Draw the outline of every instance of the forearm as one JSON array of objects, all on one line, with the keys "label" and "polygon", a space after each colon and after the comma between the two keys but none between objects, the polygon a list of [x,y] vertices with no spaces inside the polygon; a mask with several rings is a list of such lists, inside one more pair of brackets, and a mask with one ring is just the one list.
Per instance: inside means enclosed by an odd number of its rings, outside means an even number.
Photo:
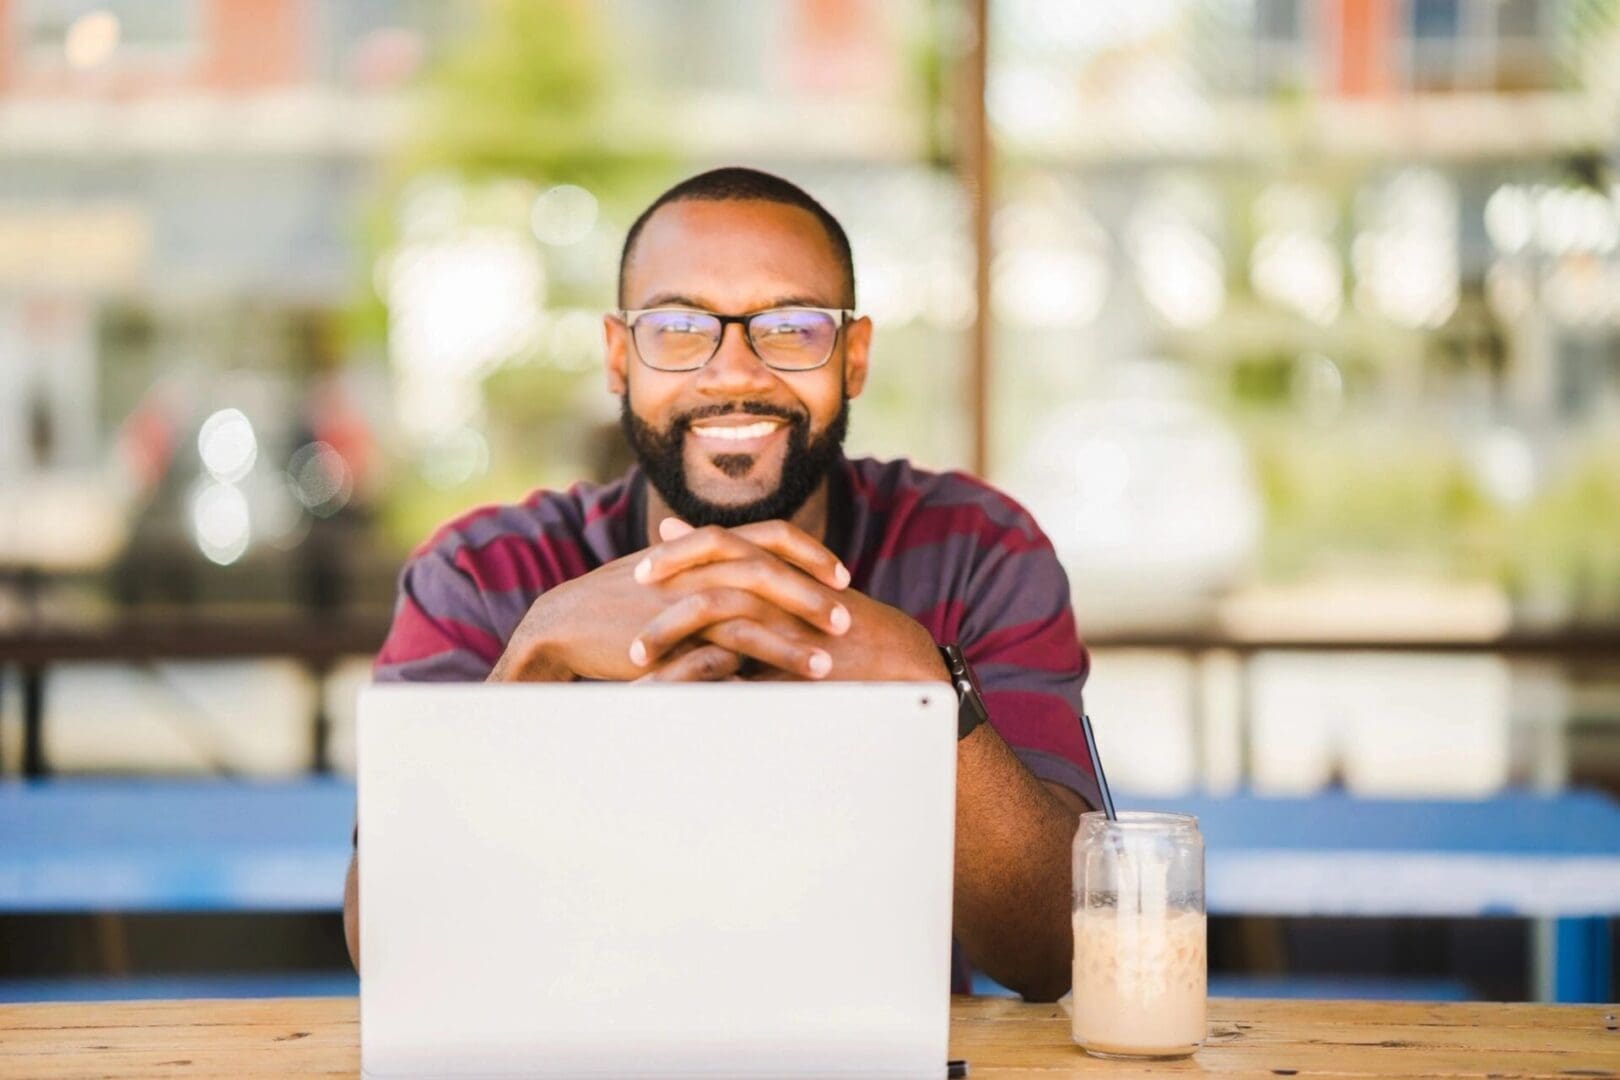
[{"label": "forearm", "polygon": [[343,921],[345,938],[352,964],[358,973],[360,960],[358,862],[357,851],[351,858],[346,877],[343,906]]},{"label": "forearm", "polygon": [[984,724],[960,744],[958,753],[954,933],[976,966],[1030,1000],[1055,1000],[1069,988],[1071,965],[1071,846],[1078,816],[1028,772],[992,727]]},{"label": "forearm", "polygon": [[485,680],[490,683],[507,682],[565,682],[574,680],[573,673],[550,659],[540,649],[528,647],[514,639],[500,657]]},{"label": "forearm", "polygon": [[541,618],[537,604],[509,639],[501,655],[486,678],[485,682],[564,682],[574,680],[575,674],[560,659],[562,651],[555,636],[557,626],[555,617]]}]

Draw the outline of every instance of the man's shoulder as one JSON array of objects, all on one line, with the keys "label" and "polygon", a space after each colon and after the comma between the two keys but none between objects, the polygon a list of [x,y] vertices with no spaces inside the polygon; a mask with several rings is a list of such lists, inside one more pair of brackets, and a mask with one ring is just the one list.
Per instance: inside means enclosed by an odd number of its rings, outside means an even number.
[{"label": "man's shoulder", "polygon": [[886,460],[868,457],[848,460],[852,499],[875,516],[885,519],[890,529],[970,528],[977,533],[1013,532],[1028,540],[1044,539],[1032,515],[1012,496],[979,477],[961,470],[933,470],[920,467],[904,457]]},{"label": "man's shoulder", "polygon": [[581,480],[564,489],[537,488],[519,501],[478,505],[440,524],[414,551],[413,558],[429,555],[460,562],[514,543],[541,549],[559,545],[593,549],[609,542],[610,527],[629,510],[632,475],[628,473],[604,484]]}]

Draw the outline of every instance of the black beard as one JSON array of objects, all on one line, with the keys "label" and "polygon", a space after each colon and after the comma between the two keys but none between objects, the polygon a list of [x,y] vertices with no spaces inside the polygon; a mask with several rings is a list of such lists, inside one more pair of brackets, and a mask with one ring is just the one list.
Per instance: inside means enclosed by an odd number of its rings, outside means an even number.
[{"label": "black beard", "polygon": [[[676,418],[667,431],[659,432],[632,411],[627,393],[621,395],[621,428],[650,482],[676,516],[695,527],[714,525],[726,528],[772,519],[791,520],[841,457],[848,423],[848,397],[843,397],[839,412],[823,433],[810,440],[807,416],[756,402],[722,406]],[[685,433],[690,424],[711,415],[739,412],[785,420],[789,429],[780,482],[774,491],[754,501],[737,505],[717,505],[694,494],[687,481],[684,463]],[[742,476],[754,465],[754,454],[718,454],[711,460],[727,476]]]}]

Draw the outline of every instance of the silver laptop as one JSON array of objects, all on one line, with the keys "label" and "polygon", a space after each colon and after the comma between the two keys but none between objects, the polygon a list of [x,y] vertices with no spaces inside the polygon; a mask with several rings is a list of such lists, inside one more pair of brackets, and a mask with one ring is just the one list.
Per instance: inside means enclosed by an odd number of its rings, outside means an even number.
[{"label": "silver laptop", "polygon": [[622,684],[377,686],[363,690],[358,713],[362,1069],[366,1077],[943,1077],[947,1057],[957,705],[948,685],[750,683],[656,686]]}]

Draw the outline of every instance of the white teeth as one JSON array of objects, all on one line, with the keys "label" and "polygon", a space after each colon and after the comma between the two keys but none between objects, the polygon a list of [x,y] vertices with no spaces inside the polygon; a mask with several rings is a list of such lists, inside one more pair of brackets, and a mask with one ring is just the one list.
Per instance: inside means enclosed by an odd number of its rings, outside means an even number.
[{"label": "white teeth", "polygon": [[739,427],[706,427],[694,425],[692,429],[695,433],[703,437],[739,441],[762,437],[769,434],[780,425],[772,420],[757,423]]}]

